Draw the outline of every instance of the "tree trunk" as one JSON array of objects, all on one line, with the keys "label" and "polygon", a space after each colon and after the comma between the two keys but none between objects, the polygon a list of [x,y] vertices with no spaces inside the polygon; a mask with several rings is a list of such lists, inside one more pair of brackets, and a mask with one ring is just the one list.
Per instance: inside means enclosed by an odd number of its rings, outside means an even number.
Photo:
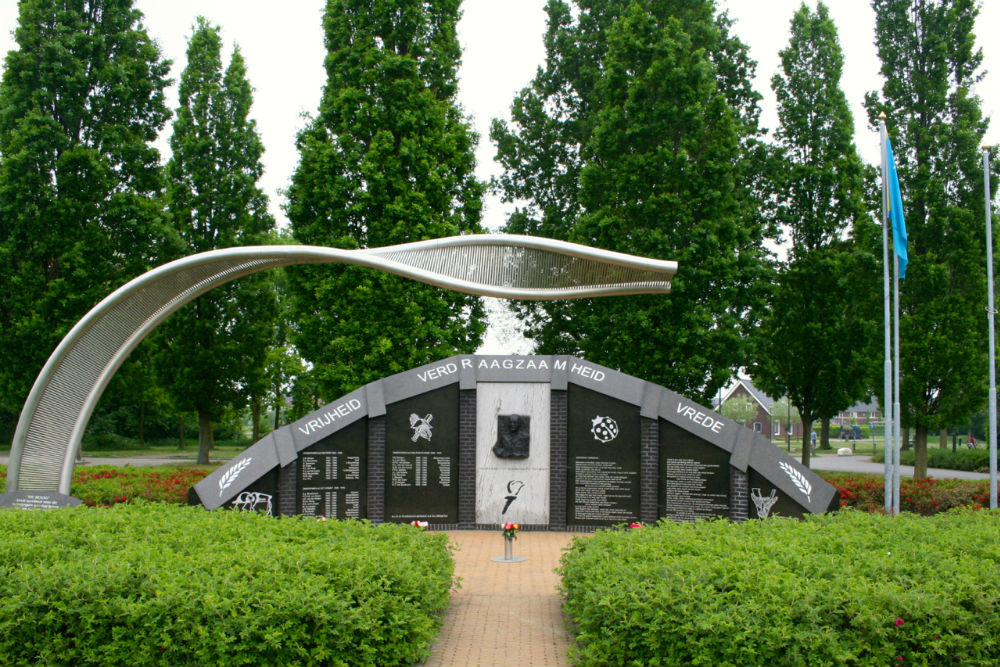
[{"label": "tree trunk", "polygon": [[825,418],[821,420],[820,448],[825,449],[831,449],[830,440],[830,418]]},{"label": "tree trunk", "polygon": [[179,419],[179,449],[183,450],[185,447],[185,426],[183,413]]},{"label": "tree trunk", "polygon": [[277,430],[280,425],[280,404],[276,403],[274,406],[274,421],[273,430]]},{"label": "tree trunk", "polygon": [[259,398],[255,397],[251,399],[252,425],[252,443],[256,443],[260,438],[260,430],[261,402]]},{"label": "tree trunk", "polygon": [[212,444],[212,423],[209,415],[206,411],[199,410],[199,424],[198,453],[197,462],[200,466],[209,464],[209,454]]},{"label": "tree trunk", "polygon": [[138,436],[140,445],[145,446],[144,435],[145,409],[146,401],[140,401],[140,407],[138,429]]},{"label": "tree trunk", "polygon": [[910,440],[909,436],[910,432],[910,427],[901,427],[901,450],[905,451],[910,449]]},{"label": "tree trunk", "polygon": [[923,426],[917,426],[915,430],[914,451],[915,456],[914,473],[914,478],[927,478],[928,454],[927,448],[928,440],[928,429]]},{"label": "tree trunk", "polygon": [[812,424],[814,420],[812,413],[802,408],[802,406],[797,406],[802,419],[803,430],[802,437],[802,457],[801,461],[804,467],[810,467],[811,442]]},{"label": "tree trunk", "polygon": [[941,429],[939,435],[939,449],[949,449],[948,437],[948,433],[947,429]]}]

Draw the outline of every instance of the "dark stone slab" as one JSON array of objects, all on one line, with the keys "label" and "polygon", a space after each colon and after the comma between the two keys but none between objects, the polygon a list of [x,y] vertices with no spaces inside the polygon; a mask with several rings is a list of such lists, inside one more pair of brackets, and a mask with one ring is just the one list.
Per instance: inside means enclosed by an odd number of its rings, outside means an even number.
[{"label": "dark stone slab", "polygon": [[659,425],[660,454],[659,459],[659,516],[679,521],[691,521],[719,517],[728,517],[730,513],[730,453],[701,438],[686,429],[661,419]]},{"label": "dark stone slab", "polygon": [[385,521],[407,523],[416,520],[437,524],[459,524],[459,384],[454,383],[387,405],[386,414],[386,498]]},{"label": "dark stone slab", "polygon": [[747,507],[747,516],[751,519],[764,519],[776,516],[802,518],[806,513],[804,507],[780,486],[769,480],[756,470],[751,467],[748,472],[749,500]]},{"label": "dark stone slab", "polygon": [[359,519],[367,517],[368,446],[367,439],[367,420],[361,420],[353,423],[335,432],[299,453],[296,472],[297,482],[297,512],[302,515],[340,519]]},{"label": "dark stone slab", "polygon": [[54,509],[64,507],[75,507],[83,503],[80,499],[57,492],[22,490],[0,494],[0,509],[12,508],[27,509]]},{"label": "dark stone slab", "polygon": [[619,400],[598,392],[570,383],[568,391],[567,494],[567,524],[609,526],[639,520],[641,501],[641,435],[639,406]]},{"label": "dark stone slab", "polygon": [[279,488],[280,468],[274,467],[268,472],[256,479],[224,504],[223,507],[238,511],[262,512],[272,516],[280,514],[279,498],[280,500]]}]

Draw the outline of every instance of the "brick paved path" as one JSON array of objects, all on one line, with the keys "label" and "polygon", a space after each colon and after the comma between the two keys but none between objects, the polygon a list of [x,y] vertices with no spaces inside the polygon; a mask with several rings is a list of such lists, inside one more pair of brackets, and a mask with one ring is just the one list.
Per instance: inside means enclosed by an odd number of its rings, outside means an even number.
[{"label": "brick paved path", "polygon": [[461,577],[461,588],[453,590],[450,604],[444,615],[442,630],[433,645],[431,657],[424,663],[426,667],[559,667],[568,665],[567,651],[571,640],[561,608],[561,599],[556,590],[559,579],[554,570],[565,548],[569,547],[573,534],[550,532],[521,532],[514,544],[514,555],[527,557],[521,563],[500,563],[490,560],[505,553],[502,537],[498,531],[449,531],[449,538],[455,546],[456,576]]}]

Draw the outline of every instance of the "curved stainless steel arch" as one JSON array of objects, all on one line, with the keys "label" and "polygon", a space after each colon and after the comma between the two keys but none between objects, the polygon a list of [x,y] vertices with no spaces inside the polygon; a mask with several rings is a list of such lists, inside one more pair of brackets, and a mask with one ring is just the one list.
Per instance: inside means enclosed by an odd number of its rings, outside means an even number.
[{"label": "curved stainless steel arch", "polygon": [[7,483],[8,491],[39,490],[69,494],[76,452],[94,407],[117,368],[145,336],[172,313],[212,288],[246,275],[281,266],[305,264],[344,263],[373,268],[460,292],[513,299],[544,300],[644,293],[669,292],[677,262],[642,258],[544,238],[509,235],[467,235],[371,249],[346,250],[309,246],[265,246],[232,248],[196,254],[158,267],[120,287],[86,314],[59,344],[37,378],[22,411],[12,444]]}]

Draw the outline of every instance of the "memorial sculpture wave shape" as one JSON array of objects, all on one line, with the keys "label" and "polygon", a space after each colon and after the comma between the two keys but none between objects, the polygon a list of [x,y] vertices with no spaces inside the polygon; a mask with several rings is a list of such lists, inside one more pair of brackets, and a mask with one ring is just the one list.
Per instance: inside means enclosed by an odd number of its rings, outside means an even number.
[{"label": "memorial sculpture wave shape", "polygon": [[646,293],[669,293],[677,262],[643,258],[550,239],[515,235],[465,235],[384,247],[352,250],[300,245],[239,247],[201,253],[170,262],[136,278],[109,295],[82,318],[55,349],[37,379],[23,408],[12,444],[7,481],[8,491],[39,490],[69,495],[76,455],[90,416],[106,386],[126,357],[152,330],[182,306],[214,288],[237,278],[277,267],[308,264],[348,264],[372,268],[463,293],[512,299],[549,300]]}]

